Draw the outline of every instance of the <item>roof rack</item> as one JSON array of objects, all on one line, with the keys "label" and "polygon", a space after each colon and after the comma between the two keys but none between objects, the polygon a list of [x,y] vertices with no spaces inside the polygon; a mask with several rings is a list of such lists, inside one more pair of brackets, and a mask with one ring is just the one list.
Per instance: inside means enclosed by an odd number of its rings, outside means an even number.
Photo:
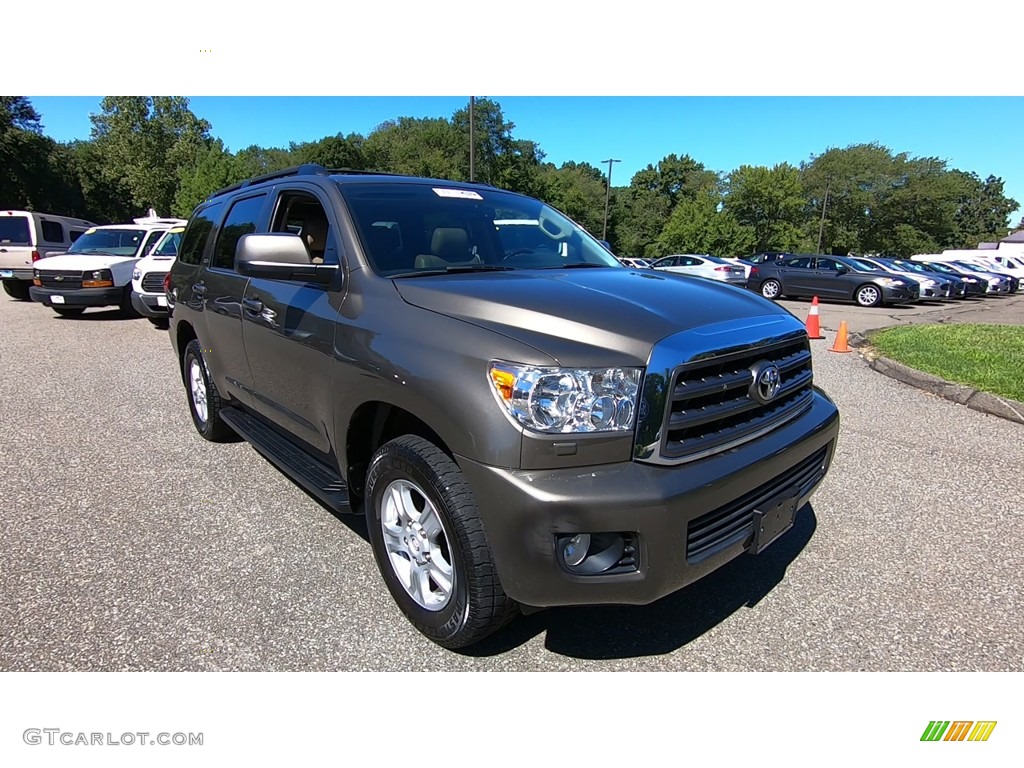
[{"label": "roof rack", "polygon": [[[405,176],[408,175],[372,170],[344,168],[330,169],[315,163],[307,163],[256,176],[218,190],[210,194],[205,200],[209,200],[234,191],[267,181],[294,176],[328,176],[337,174],[356,175]],[[495,188],[494,186],[485,182],[474,181],[472,182],[456,182]]]}]

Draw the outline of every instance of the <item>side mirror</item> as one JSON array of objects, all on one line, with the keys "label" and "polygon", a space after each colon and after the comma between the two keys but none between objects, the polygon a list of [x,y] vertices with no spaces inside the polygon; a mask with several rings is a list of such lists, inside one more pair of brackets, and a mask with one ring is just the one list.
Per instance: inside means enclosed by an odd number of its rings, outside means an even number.
[{"label": "side mirror", "polygon": [[836,269],[837,274],[844,274],[849,272],[849,268],[845,265],[839,264]]},{"label": "side mirror", "polygon": [[339,272],[339,265],[313,264],[302,240],[298,235],[290,233],[271,233],[267,234],[248,234],[241,237],[236,247],[235,268],[241,274],[249,277],[323,284],[330,284]]},{"label": "side mirror", "polygon": [[612,251],[611,247],[609,242],[605,240],[600,240],[601,245],[604,247],[610,252]]}]

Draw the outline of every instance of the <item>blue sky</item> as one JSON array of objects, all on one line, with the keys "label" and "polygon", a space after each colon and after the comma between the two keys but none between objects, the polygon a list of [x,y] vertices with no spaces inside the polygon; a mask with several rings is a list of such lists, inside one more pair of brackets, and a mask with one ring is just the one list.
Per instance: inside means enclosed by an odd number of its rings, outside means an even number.
[{"label": "blue sky", "polygon": [[[796,164],[832,146],[877,141],[895,151],[946,159],[951,167],[1004,178],[1006,193],[1024,205],[1024,97],[533,97],[492,95],[515,126],[514,136],[537,140],[550,162],[585,161],[596,165],[610,157],[622,160],[613,169],[613,185],[626,184],[635,172],[670,153],[689,154],[713,170],[727,172],[742,164],[769,165],[785,161]],[[448,116],[468,102],[464,97],[201,97],[190,97],[192,111],[212,123],[212,132],[234,150],[253,144],[284,147],[290,141],[306,141],[341,132],[367,133],[384,120],[401,116]],[[98,111],[99,97],[30,97],[42,117],[46,133],[59,140],[89,137],[89,114]],[[1011,216],[1014,225],[1024,213],[1024,207]]]}]

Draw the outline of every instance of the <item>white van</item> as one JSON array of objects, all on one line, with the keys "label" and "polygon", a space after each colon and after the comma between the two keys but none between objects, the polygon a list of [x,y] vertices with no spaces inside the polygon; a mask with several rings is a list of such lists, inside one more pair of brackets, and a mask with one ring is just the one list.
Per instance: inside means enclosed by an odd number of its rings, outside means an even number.
[{"label": "white van", "polygon": [[38,260],[34,265],[34,283],[30,290],[31,298],[51,308],[61,316],[80,316],[88,307],[118,306],[125,316],[136,316],[131,299],[131,285],[133,269],[138,260],[148,253],[168,230],[186,223],[183,219],[158,217],[151,209],[149,217],[135,219],[133,224],[108,225],[89,228],[64,254]]},{"label": "white van", "polygon": [[185,225],[172,228],[165,233],[153,249],[135,265],[132,276],[132,286],[131,301],[136,312],[158,327],[166,329],[169,318],[167,299],[164,288],[164,279],[175,262]]},{"label": "white van", "polygon": [[30,300],[30,289],[33,279],[33,264],[51,253],[64,253],[73,242],[95,224],[85,220],[31,211],[0,210],[0,277],[5,292],[13,298],[24,301]]}]

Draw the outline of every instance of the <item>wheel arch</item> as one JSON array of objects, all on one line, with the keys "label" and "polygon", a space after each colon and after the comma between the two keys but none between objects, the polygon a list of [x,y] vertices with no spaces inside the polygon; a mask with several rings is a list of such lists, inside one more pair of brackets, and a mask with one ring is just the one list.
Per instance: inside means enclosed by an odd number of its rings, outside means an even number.
[{"label": "wheel arch", "polygon": [[383,401],[368,401],[360,405],[349,420],[345,436],[345,476],[350,492],[350,502],[355,512],[362,508],[366,476],[370,460],[380,447],[391,440],[406,434],[416,435],[430,442],[454,460],[453,452],[437,431],[419,417],[399,406]]}]

